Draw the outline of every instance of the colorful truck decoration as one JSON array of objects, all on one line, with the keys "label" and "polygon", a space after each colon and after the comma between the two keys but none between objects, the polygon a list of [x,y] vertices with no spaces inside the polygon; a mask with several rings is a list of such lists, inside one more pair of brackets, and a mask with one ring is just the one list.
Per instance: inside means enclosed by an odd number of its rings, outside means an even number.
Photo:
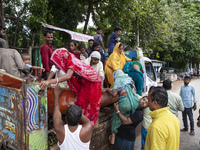
[{"label": "colorful truck decoration", "polygon": [[47,119],[48,115],[47,110],[47,98],[46,91],[38,91],[38,85],[32,85],[25,82],[22,82],[21,88],[19,89],[11,87],[0,85],[0,138],[1,144],[9,148],[16,150],[28,150],[26,149],[33,150],[43,150],[48,149],[48,126]]}]

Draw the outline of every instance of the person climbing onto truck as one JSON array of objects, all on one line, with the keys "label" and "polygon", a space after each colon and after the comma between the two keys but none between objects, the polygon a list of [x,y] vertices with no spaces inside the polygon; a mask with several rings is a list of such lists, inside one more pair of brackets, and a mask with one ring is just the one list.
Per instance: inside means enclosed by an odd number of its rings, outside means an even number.
[{"label": "person climbing onto truck", "polygon": [[[55,99],[54,100],[54,104],[53,121],[54,127],[58,141],[58,145],[61,150],[67,150],[65,149],[74,150],[89,150],[90,142],[92,135],[92,124],[88,118],[84,115],[83,115],[81,110],[80,107],[76,106],[73,101],[70,101],[70,105],[66,111],[66,114],[65,119],[67,122],[67,124],[64,124],[60,110],[59,97],[62,91],[60,87],[56,86],[54,90]],[[79,124],[80,120],[82,124]]]},{"label": "person climbing onto truck", "polygon": [[77,101],[75,104],[79,106],[81,109],[84,115],[85,115],[89,118],[92,123],[93,126],[97,120],[101,104],[100,100],[101,98],[101,79],[99,74],[92,66],[88,65],[75,57],[74,55],[66,50],[61,48],[54,51],[52,55],[51,59],[59,68],[65,72],[65,75],[62,76],[57,78],[46,81],[43,81],[40,85],[41,89],[43,89],[49,85],[58,83],[57,84],[64,81],[67,81],[69,87],[72,91],[76,93],[77,97]]},{"label": "person climbing onto truck", "polygon": [[144,108],[148,106],[148,100],[146,97],[140,99],[138,95],[136,94],[135,89],[134,83],[132,79],[122,71],[120,70],[118,70],[113,73],[114,83],[113,88],[111,91],[108,87],[107,91],[114,96],[116,96],[118,93],[120,97],[118,102],[119,106],[119,107],[118,111],[114,111],[112,119],[111,128],[112,135],[109,138],[111,144],[114,144],[115,140],[115,136],[118,131],[118,129],[123,123],[123,121],[118,116],[120,112],[126,117],[129,118],[131,114],[132,116],[138,107],[140,108]]},{"label": "person climbing onto truck", "polygon": [[131,62],[127,62],[124,66],[124,72],[128,74],[133,80],[135,83],[136,88],[137,92],[137,94],[141,96],[142,95],[143,83],[143,75],[144,71],[142,65],[137,57],[133,57]]}]

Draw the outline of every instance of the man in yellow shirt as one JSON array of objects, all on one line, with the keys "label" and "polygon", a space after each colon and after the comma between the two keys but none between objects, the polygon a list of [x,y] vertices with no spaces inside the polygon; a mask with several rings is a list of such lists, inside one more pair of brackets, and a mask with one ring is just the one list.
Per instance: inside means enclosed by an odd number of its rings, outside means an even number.
[{"label": "man in yellow shirt", "polygon": [[154,89],[149,93],[148,97],[149,103],[149,107],[152,112],[149,113],[153,120],[148,129],[146,141],[145,146],[145,150],[179,150],[180,127],[180,122],[176,116],[169,111],[169,106],[167,106],[168,100],[168,96],[166,90],[162,87],[154,87]]}]

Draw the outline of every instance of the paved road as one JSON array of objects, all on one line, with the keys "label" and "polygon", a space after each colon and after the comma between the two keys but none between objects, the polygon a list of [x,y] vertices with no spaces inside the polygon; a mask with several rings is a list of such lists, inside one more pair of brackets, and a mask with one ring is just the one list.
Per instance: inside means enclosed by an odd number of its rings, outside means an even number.
[{"label": "paved road", "polygon": [[[199,103],[200,97],[200,79],[192,79],[190,84],[191,84],[195,87],[196,91],[197,101],[197,110],[195,111],[194,112],[195,131],[195,136],[190,136],[189,131],[187,132],[181,132],[180,135],[180,150],[200,150],[199,142],[200,138],[200,127],[199,129],[196,125],[198,115],[198,111],[200,107],[200,101]],[[183,80],[181,80],[173,83],[173,86],[172,91],[178,94],[179,94],[181,85],[183,84]],[[141,136],[139,135],[136,140],[135,147],[136,150],[140,150],[140,149],[141,143],[140,145],[141,140]],[[181,123],[181,128],[183,128],[182,115],[181,111],[180,113],[179,111],[179,119]],[[159,84],[157,85],[162,85],[160,84]],[[189,118],[188,121],[189,123]]]}]

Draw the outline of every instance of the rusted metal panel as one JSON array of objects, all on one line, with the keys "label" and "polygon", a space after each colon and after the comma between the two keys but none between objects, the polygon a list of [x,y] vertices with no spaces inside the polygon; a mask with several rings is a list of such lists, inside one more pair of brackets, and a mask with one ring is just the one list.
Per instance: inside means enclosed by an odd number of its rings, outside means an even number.
[{"label": "rusted metal panel", "polygon": [[0,86],[0,136],[4,143],[8,143],[8,145],[12,145],[13,148],[18,149],[24,149],[25,142],[23,137],[24,133],[23,118],[23,102],[22,98],[21,91],[16,89],[3,86]]},{"label": "rusted metal panel", "polygon": [[47,110],[47,96],[46,91],[39,91],[39,85],[34,85],[22,83],[22,88],[20,89],[12,88],[0,85],[0,140],[4,139],[3,140],[4,144],[13,149],[24,150],[34,150],[38,149],[43,150],[48,149],[47,139],[48,131],[47,119],[48,115]]},{"label": "rusted metal panel", "polygon": [[21,88],[23,80],[20,78],[16,77],[4,72],[0,71],[0,85],[1,85],[14,88],[19,89]]}]

